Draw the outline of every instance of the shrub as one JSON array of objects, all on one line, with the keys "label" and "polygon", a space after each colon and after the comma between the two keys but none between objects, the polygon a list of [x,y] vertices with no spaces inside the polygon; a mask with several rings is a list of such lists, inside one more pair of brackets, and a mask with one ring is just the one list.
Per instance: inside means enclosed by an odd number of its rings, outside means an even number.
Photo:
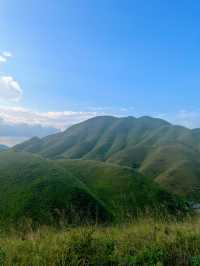
[{"label": "shrub", "polygon": [[79,234],[75,233],[67,243],[66,249],[65,252],[65,265],[82,266],[107,266],[116,265],[118,264],[114,264],[114,254],[115,244],[113,240],[108,238],[99,239],[94,237],[94,231],[90,229],[85,229],[78,233]]}]

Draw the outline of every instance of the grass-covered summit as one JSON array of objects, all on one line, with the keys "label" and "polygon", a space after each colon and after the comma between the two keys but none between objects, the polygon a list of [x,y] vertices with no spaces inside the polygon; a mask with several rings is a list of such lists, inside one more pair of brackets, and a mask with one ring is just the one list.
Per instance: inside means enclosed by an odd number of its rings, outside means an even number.
[{"label": "grass-covered summit", "polygon": [[39,154],[47,158],[55,159],[62,158],[74,159],[95,160],[128,166],[157,181],[169,190],[182,195],[195,195],[199,198],[200,177],[200,129],[191,130],[184,127],[173,125],[163,120],[149,117],[143,117],[137,118],[131,117],[119,118],[107,116],[99,116],[73,126],[61,133],[56,134],[40,139],[36,137],[13,148],[17,151],[26,151]]}]

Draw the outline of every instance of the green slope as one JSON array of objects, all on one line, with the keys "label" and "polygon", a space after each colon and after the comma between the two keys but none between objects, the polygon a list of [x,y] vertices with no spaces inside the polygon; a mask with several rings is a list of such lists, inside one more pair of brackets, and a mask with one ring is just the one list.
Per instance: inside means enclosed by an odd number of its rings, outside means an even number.
[{"label": "green slope", "polygon": [[180,208],[179,203],[179,199],[171,194],[160,188],[160,186],[150,179],[136,172],[132,168],[120,166],[107,163],[101,163],[96,161],[78,160],[61,160],[61,164],[80,180],[94,193],[97,198],[101,199],[108,208],[113,214],[114,216],[125,217],[131,215],[137,215],[137,211],[145,211],[148,209],[166,211],[173,213]]},{"label": "green slope", "polygon": [[[200,168],[200,129],[191,130],[180,126],[175,126],[163,120],[147,117],[142,117],[137,119],[133,117],[119,118],[106,116],[102,117],[96,117],[71,127],[64,132],[46,137],[42,139],[34,138],[13,148],[18,151],[26,151],[39,154],[45,157],[54,159],[63,158],[91,160],[97,160],[131,167],[144,174],[151,177],[171,191],[184,195],[190,195],[196,190],[200,184],[199,170]],[[184,174],[181,169],[180,165],[184,165]]]},{"label": "green slope", "polygon": [[138,119],[132,117],[122,118],[121,119],[113,117],[106,116],[104,117],[98,117],[90,119],[84,122],[71,127],[64,132],[56,134],[43,138],[44,139],[34,138],[17,146],[13,149],[20,151],[25,151],[38,153],[49,158],[57,158],[61,157],[70,158],[79,158],[101,160],[111,160],[113,156],[127,149],[128,147],[137,145],[140,142],[150,133],[154,131],[159,126],[165,126],[169,123],[159,119],[155,119],[154,123],[149,123],[149,118],[145,117]]},{"label": "green slope", "polygon": [[75,223],[77,218],[89,220],[93,219],[106,220],[112,216],[102,202],[96,198],[83,182],[76,178],[67,170],[56,162],[43,159],[42,158],[25,153],[16,153],[8,151],[10,152],[2,152],[0,155],[0,215],[3,220],[8,219],[14,221],[23,217],[24,216],[30,217],[35,221],[42,223],[50,223],[56,219],[65,218]]},{"label": "green slope", "polygon": [[24,217],[30,217],[35,221],[41,223],[51,223],[60,219],[65,219],[70,222],[74,223],[79,221],[90,220],[108,221],[114,219],[124,218],[130,215],[136,216],[139,211],[143,211],[147,208],[153,210],[158,209],[174,213],[182,208],[181,202],[178,198],[163,190],[154,182],[129,168],[110,164],[91,161],[77,160],[53,160],[44,159],[38,156],[22,152],[5,151],[0,154],[0,216],[2,220],[8,220],[15,221]]}]

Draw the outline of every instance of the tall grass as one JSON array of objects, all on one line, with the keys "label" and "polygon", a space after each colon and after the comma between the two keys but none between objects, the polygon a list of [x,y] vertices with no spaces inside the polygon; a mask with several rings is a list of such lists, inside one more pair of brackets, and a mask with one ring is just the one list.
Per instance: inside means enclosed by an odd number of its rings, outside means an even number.
[{"label": "tall grass", "polygon": [[160,265],[165,265],[174,266],[183,265],[193,266],[200,265],[200,219],[194,218],[188,218],[182,222],[172,222],[160,220],[155,222],[155,219],[145,217],[123,225],[107,226],[92,225],[94,226],[83,226],[75,228],[69,227],[64,227],[61,229],[56,229],[52,227],[40,227],[34,232],[29,224],[26,229],[18,231],[12,229],[9,233],[1,232],[0,245],[0,265],[11,266],[15,265],[26,266],[57,266],[61,265],[80,266],[109,266]]}]

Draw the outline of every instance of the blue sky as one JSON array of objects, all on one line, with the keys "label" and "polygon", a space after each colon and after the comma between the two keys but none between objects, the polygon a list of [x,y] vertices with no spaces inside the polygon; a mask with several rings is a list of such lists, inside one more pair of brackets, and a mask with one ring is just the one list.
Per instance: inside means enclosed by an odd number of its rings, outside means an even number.
[{"label": "blue sky", "polygon": [[200,127],[200,16],[200,1],[170,0],[166,1],[128,0],[123,1],[113,0],[82,0],[77,1],[31,0],[2,0],[0,4],[0,48],[1,56],[4,57],[3,52],[8,51],[12,56],[6,58],[5,62],[0,63],[0,77],[9,77],[10,81],[6,83],[7,88],[11,89],[14,80],[20,88],[19,97],[11,98],[13,92],[5,93],[5,80],[0,80],[0,99],[3,107],[0,111],[0,117],[10,122],[39,123],[50,126],[65,127],[65,119],[70,124],[97,114],[140,115],[160,116],[173,122],[192,127]]}]

